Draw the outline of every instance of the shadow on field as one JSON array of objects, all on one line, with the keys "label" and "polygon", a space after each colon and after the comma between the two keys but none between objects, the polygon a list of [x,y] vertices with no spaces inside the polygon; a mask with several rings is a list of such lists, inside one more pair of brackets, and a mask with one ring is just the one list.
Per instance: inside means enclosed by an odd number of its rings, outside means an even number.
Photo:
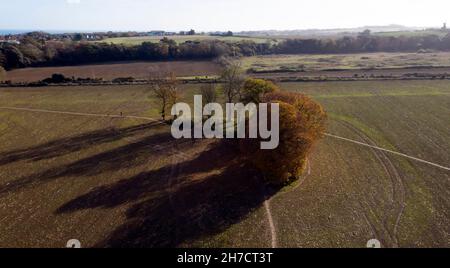
[{"label": "shadow on field", "polygon": [[77,136],[56,140],[30,148],[3,153],[0,154],[0,166],[19,161],[37,161],[49,159],[72,153],[83,149],[87,147],[116,141],[125,138],[130,137],[159,126],[159,123],[149,123],[120,129],[112,128],[90,132]]},{"label": "shadow on field", "polygon": [[[146,137],[120,147],[76,161],[72,163],[48,169],[42,172],[23,177],[0,186],[0,194],[18,190],[29,185],[37,185],[49,182],[64,177],[68,177],[77,178],[97,175],[107,172],[119,170],[125,168],[130,168],[174,153],[173,146],[174,140],[170,133],[167,132],[154,134]],[[84,146],[94,145],[93,142],[97,145],[102,142],[117,140],[128,137],[133,133],[141,132],[144,134],[158,125],[152,124],[147,124],[131,128],[107,131],[101,131],[50,143],[46,146],[42,145],[28,150],[27,153],[22,153],[22,158],[28,157],[30,158],[37,157],[38,151],[44,154],[40,157],[45,157],[45,152],[48,152],[47,157],[64,154],[70,150],[75,151],[80,149]],[[56,150],[53,152],[49,149]]]},{"label": "shadow on field", "polygon": [[154,247],[161,248],[181,246],[202,237],[221,232],[231,225],[240,221],[252,211],[259,207],[268,196],[258,172],[240,160],[234,147],[222,142],[216,142],[209,145],[208,149],[191,159],[187,160],[178,155],[173,156],[174,161],[169,165],[157,170],[140,174],[134,177],[125,179],[114,184],[97,188],[88,193],[69,202],[58,209],[57,214],[71,213],[80,210],[99,208],[111,208],[126,204],[133,204],[126,212],[126,223],[119,227],[103,241],[98,243],[95,247]]}]

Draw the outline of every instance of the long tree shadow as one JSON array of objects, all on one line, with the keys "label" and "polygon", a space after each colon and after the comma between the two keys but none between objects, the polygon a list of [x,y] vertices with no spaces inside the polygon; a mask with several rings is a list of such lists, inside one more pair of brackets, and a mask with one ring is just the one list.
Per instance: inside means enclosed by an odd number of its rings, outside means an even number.
[{"label": "long tree shadow", "polygon": [[272,192],[268,193],[262,182],[260,173],[240,159],[235,149],[224,142],[215,142],[208,149],[193,159],[181,163],[177,162],[179,156],[175,156],[172,164],[157,170],[140,174],[134,177],[123,180],[111,185],[98,188],[65,204],[56,211],[57,214],[69,213],[80,210],[98,208],[112,208],[127,203],[133,204],[126,213],[127,221],[109,235],[107,239],[98,243],[96,247],[176,247],[194,241],[199,238],[221,232],[231,225],[240,221],[251,212],[260,206]]},{"label": "long tree shadow", "polygon": [[0,165],[4,165],[23,160],[37,161],[49,159],[78,151],[90,146],[116,141],[125,138],[130,137],[157,127],[161,125],[158,123],[149,123],[130,127],[117,129],[118,128],[111,128],[94,131],[71,137],[56,140],[43,144],[34,147],[18,150],[2,153],[0,155]]},{"label": "long tree shadow", "polygon": [[[0,186],[0,194],[18,190],[26,186],[46,183],[64,177],[70,177],[74,178],[98,175],[107,172],[116,171],[121,169],[134,167],[159,158],[169,156],[175,153],[174,144],[176,141],[169,132],[165,132],[147,136],[139,140],[111,150],[68,164],[48,169],[42,172],[20,178]],[[189,140],[178,144],[183,147],[183,144],[190,143]],[[142,131],[149,128],[144,127],[140,129]]]}]

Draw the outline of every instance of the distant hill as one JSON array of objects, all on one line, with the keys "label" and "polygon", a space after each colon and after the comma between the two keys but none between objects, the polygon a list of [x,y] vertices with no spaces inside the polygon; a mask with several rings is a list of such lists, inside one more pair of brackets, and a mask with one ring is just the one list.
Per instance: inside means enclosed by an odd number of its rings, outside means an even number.
[{"label": "distant hill", "polygon": [[426,27],[410,27],[399,25],[389,25],[385,26],[368,26],[353,28],[347,28],[325,29],[316,29],[294,30],[286,30],[282,31],[278,30],[247,31],[236,33],[237,35],[258,36],[306,36],[310,37],[319,36],[333,36],[343,34],[355,34],[361,32],[365,30],[369,30],[374,33],[381,32],[402,32],[424,30]]}]

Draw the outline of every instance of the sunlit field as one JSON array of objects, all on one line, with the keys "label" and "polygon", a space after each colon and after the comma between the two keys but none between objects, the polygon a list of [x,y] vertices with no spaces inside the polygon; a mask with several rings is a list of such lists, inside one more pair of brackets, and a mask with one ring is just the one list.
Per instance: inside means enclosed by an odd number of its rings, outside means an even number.
[{"label": "sunlit field", "polygon": [[[166,247],[365,247],[368,240],[377,236],[385,247],[447,247],[449,239],[449,171],[394,155],[326,136],[315,148],[306,171],[298,183],[279,192],[265,202],[264,188],[251,169],[234,162],[231,148],[209,141],[173,141],[167,126],[145,119],[99,117],[26,111],[9,110],[4,107],[17,107],[93,114],[135,116],[159,118],[156,102],[147,86],[71,87],[66,86],[38,88],[0,88],[0,160],[0,247],[64,247],[67,239],[78,238],[85,247],[97,246]],[[282,83],[282,89],[305,93],[321,103],[329,113],[328,133],[397,151],[445,166],[450,162],[450,81],[380,81],[372,82]],[[182,101],[192,103],[194,93],[200,92],[197,84],[182,85]],[[269,224],[269,214],[274,224]]]},{"label": "sunlit field", "polygon": [[[183,43],[187,41],[191,41],[193,42],[197,41],[210,40],[217,40],[234,43],[232,42],[251,41],[257,43],[261,43],[272,42],[278,40],[265,37],[257,37],[235,36],[222,36],[200,35],[196,35],[192,36],[186,35],[176,35],[172,36],[166,36],[166,37],[179,43]],[[159,43],[165,36],[146,36],[142,37],[127,37],[109,38],[99,41],[108,43],[130,45],[139,45],[145,42]]]}]

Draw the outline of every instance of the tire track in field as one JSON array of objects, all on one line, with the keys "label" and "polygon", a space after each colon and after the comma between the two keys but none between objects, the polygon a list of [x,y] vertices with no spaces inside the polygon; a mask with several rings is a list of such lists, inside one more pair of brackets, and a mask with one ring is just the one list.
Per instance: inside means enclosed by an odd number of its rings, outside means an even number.
[{"label": "tire track in field", "polygon": [[[385,152],[371,148],[371,150],[384,169],[388,175],[391,181],[393,190],[392,202],[392,206],[391,210],[396,211],[394,214],[395,220],[394,227],[390,231],[387,223],[388,217],[385,217],[383,221],[385,227],[389,235],[393,241],[394,247],[399,247],[398,238],[397,233],[399,224],[403,215],[406,206],[405,202],[406,200],[406,191],[402,177],[397,169]],[[370,145],[376,146],[376,143],[369,137],[357,128],[350,124],[350,123],[339,121],[339,123],[351,130],[359,137],[365,142]]]},{"label": "tire track in field", "polygon": [[[171,157],[171,167],[167,180],[167,190],[170,208],[175,215],[178,214],[178,207],[175,203],[173,196],[175,190],[173,189],[174,185],[173,183],[174,179],[178,177],[181,173],[181,169],[180,160],[185,160],[185,158],[183,154],[177,150],[176,145],[173,145],[171,149],[172,150],[174,150],[174,154]],[[176,227],[174,231],[175,235],[175,240],[177,240],[178,235],[178,231]],[[176,226],[183,223],[178,223],[178,217],[176,217],[177,222]]]},{"label": "tire track in field", "polygon": [[[423,138],[428,144],[432,146],[436,149],[441,151],[445,150],[445,146],[436,142],[428,135],[425,134],[430,132],[435,129],[430,128],[426,125],[421,125],[415,120],[408,120],[408,125],[412,125],[411,126],[412,129],[421,130],[414,133],[417,137]],[[380,94],[378,90],[371,90],[372,94],[381,99],[384,103],[388,103],[394,106],[398,105],[400,103],[395,102],[392,97]],[[414,118],[414,114],[410,111],[405,111],[403,115],[407,118]],[[396,112],[391,109],[390,110],[392,114],[396,114]],[[426,129],[422,128],[426,127]]]},{"label": "tire track in field", "polygon": [[[174,182],[175,178],[179,183],[180,176],[182,173],[182,163],[190,159],[190,156],[180,150],[179,146],[186,142],[180,142],[174,141],[167,146],[166,149],[170,147],[173,152],[171,156],[171,168],[167,180],[167,190],[170,208],[171,208],[174,214],[180,213],[180,209],[173,197],[174,192]],[[174,233],[175,237],[175,240],[178,240],[179,234],[178,228]],[[177,223],[176,226],[180,226],[184,224],[183,222],[179,222],[178,216],[176,219]]]}]

